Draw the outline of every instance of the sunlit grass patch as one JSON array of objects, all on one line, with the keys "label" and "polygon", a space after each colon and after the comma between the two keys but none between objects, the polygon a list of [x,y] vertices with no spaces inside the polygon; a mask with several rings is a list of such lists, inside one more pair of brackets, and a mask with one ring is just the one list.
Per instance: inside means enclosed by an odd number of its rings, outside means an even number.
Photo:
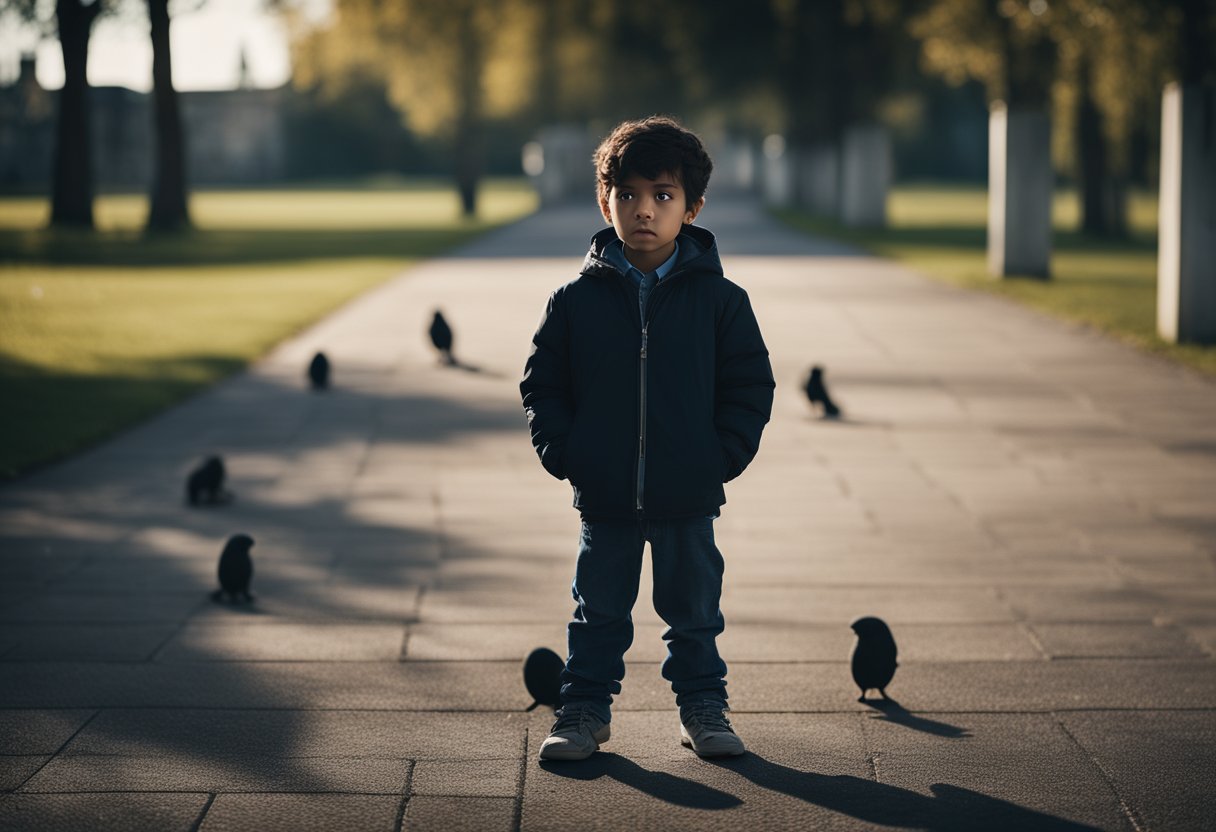
[{"label": "sunlit grass patch", "polygon": [[0,391],[0,479],[88,445],[223,378],[355,296],[407,268],[413,262],[451,248],[504,221],[527,214],[537,206],[533,193],[519,182],[492,183],[483,194],[481,216],[466,221],[449,187],[436,185],[363,194],[343,189],[205,193],[194,197],[196,230],[180,235],[144,237],[139,230],[146,207],[142,197],[108,196],[98,199],[99,233],[54,233],[43,230],[45,200],[0,199]]}]

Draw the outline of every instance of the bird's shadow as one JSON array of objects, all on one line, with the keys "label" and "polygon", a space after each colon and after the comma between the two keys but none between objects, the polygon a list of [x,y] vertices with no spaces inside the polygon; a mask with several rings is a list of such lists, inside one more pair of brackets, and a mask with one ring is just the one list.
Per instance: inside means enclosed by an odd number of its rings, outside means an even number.
[{"label": "bird's shadow", "polygon": [[451,361],[441,361],[441,367],[457,370],[491,379],[505,379],[507,375],[499,371],[487,369],[478,365],[471,364],[452,357]]},{"label": "bird's shadow", "polygon": [[872,716],[873,719],[889,722],[944,738],[959,739],[971,736],[968,730],[961,727],[915,715],[895,700],[888,698],[887,699],[863,700],[863,704],[880,712],[882,716]]},{"label": "bird's shadow", "polygon": [[816,424],[835,424],[848,427],[871,428],[891,428],[892,422],[852,417],[843,413],[838,416],[829,416],[819,413],[812,413],[806,416],[806,421]]},{"label": "bird's shadow", "polygon": [[646,769],[631,760],[609,752],[600,751],[583,761],[571,762],[559,762],[543,760],[539,763],[541,769],[556,776],[581,781],[592,781],[604,777],[609,777],[652,797],[677,805],[692,808],[715,810],[727,809],[740,805],[743,801],[735,795],[695,781],[664,772]]},{"label": "bird's shadow", "polygon": [[223,609],[224,611],[244,615],[258,616],[267,614],[265,610],[257,607],[257,596],[250,600],[233,600],[227,597],[218,599],[209,593],[208,598],[214,606]]}]

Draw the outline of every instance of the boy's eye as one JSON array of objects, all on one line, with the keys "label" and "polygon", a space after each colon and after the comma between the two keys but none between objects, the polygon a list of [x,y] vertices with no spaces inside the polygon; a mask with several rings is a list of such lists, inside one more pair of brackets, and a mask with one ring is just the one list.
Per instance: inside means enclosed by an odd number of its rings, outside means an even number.
[{"label": "boy's eye", "polygon": [[633,194],[625,192],[617,193],[617,199],[620,201],[626,201],[632,199]]},{"label": "boy's eye", "polygon": [[664,192],[659,192],[656,196],[657,201],[667,201],[672,198],[671,194]]}]

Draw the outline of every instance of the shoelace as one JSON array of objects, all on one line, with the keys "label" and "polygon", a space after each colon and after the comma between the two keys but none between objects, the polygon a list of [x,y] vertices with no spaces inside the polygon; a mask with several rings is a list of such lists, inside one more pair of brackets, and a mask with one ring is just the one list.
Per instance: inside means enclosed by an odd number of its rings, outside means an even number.
[{"label": "shoelace", "polygon": [[728,732],[733,733],[733,729],[721,706],[712,705],[695,706],[690,714],[687,721],[706,730],[716,732]]},{"label": "shoelace", "polygon": [[581,730],[585,728],[590,729],[593,715],[590,708],[568,705],[561,709],[560,714],[551,729],[551,734],[568,729]]}]

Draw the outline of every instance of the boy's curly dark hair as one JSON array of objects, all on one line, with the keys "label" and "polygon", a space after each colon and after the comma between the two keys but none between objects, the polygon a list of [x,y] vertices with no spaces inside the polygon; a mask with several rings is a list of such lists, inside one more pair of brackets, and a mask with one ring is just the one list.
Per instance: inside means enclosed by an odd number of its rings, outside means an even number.
[{"label": "boy's curly dark hair", "polygon": [[704,196],[713,167],[712,162],[700,139],[673,119],[665,116],[652,116],[641,120],[623,122],[599,145],[593,157],[597,180],[597,196],[601,204],[606,203],[613,186],[618,185],[631,175],[638,174],[648,179],[656,179],[663,173],[674,173],[685,191],[686,207],[690,209]]}]

